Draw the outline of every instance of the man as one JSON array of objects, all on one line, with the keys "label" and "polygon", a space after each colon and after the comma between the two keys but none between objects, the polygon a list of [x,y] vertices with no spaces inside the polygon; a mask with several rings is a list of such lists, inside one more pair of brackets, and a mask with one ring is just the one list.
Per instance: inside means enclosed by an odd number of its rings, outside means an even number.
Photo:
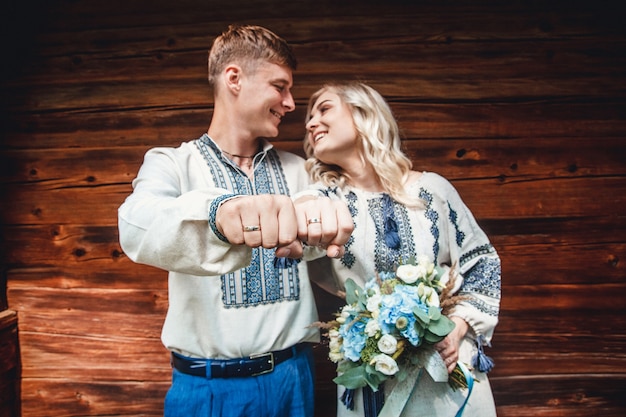
[{"label": "man", "polygon": [[295,205],[289,196],[308,187],[308,179],[301,157],[274,149],[264,138],[277,136],[279,123],[285,114],[294,110],[295,104],[290,91],[296,60],[287,42],[268,30],[257,26],[232,26],[215,40],[209,55],[208,73],[214,96],[214,112],[207,134],[176,148],[156,148],[148,151],[133,185],[134,190],[119,209],[120,242],[125,252],[132,260],[169,271],[169,307],[162,333],[162,342],[172,352],[173,380],[165,400],[165,416],[312,416],[314,403],[311,343],[319,340],[318,330],[308,326],[318,319],[305,264],[299,260],[323,255],[340,256],[352,230],[352,220],[346,207],[328,199],[301,198]]}]

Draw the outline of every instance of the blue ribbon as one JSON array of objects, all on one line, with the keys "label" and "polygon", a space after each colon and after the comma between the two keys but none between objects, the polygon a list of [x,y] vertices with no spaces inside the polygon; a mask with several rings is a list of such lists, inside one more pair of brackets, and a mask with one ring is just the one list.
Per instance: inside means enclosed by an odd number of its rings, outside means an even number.
[{"label": "blue ribbon", "polygon": [[473,376],[469,370],[462,362],[458,362],[458,366],[462,371],[467,382],[468,388],[468,392],[464,402],[455,416],[456,417],[461,417],[463,413],[464,409],[467,404],[471,394],[473,388],[474,380]]},{"label": "blue ribbon", "polygon": [[352,410],[354,410],[354,401],[355,389],[352,389],[346,388],[344,392],[341,397],[341,402],[345,405],[347,409]]}]

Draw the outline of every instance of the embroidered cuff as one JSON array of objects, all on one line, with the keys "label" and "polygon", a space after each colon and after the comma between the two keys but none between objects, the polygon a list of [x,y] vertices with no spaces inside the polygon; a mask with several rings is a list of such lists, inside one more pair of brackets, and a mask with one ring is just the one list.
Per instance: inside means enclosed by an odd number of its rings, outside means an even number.
[{"label": "embroidered cuff", "polygon": [[230,243],[226,237],[219,231],[216,225],[216,214],[218,209],[222,203],[228,200],[239,196],[235,194],[225,194],[214,199],[211,203],[209,207],[208,214],[208,222],[212,230],[219,239],[226,243]]}]

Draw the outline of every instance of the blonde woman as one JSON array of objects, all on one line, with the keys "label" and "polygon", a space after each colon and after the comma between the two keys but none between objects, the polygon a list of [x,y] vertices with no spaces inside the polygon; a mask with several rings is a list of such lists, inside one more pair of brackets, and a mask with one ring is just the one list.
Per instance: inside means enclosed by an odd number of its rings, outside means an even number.
[{"label": "blonde woman", "polygon": [[[306,166],[317,191],[332,198],[341,199],[349,206],[354,222],[354,230],[342,258],[321,260],[310,264],[312,278],[328,291],[341,296],[347,279],[351,278],[361,287],[379,271],[388,271],[396,266],[399,259],[426,256],[435,264],[456,272],[454,293],[464,295],[449,317],[457,325],[449,335],[435,346],[450,373],[458,361],[469,364],[482,353],[482,345],[489,344],[498,320],[501,272],[499,256],[452,184],[437,173],[412,171],[412,163],[402,151],[398,125],[387,102],[376,90],[362,83],[325,85],[313,94],[308,104],[304,145],[307,158]],[[452,389],[445,383],[436,383],[425,372],[420,378],[401,416],[454,416],[465,400],[466,392]],[[491,389],[485,372],[491,366],[475,366],[472,373],[477,382],[462,415],[487,417],[496,415]],[[358,416],[366,414],[372,394],[359,389],[355,392],[352,411],[338,400],[338,416]],[[398,382],[389,379],[384,385],[384,393],[388,394]],[[344,396],[344,387],[338,387],[338,396]]]}]

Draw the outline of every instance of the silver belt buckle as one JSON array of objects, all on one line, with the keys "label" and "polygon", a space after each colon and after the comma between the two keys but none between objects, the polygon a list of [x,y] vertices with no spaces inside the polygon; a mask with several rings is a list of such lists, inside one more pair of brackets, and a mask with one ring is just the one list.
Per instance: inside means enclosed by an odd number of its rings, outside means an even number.
[{"label": "silver belt buckle", "polygon": [[268,361],[270,365],[270,368],[257,373],[254,373],[250,376],[255,376],[262,375],[264,374],[273,372],[274,368],[274,356],[272,352],[267,352],[269,353],[256,354],[250,355],[249,358],[252,359],[257,359],[261,358],[268,357]]}]

